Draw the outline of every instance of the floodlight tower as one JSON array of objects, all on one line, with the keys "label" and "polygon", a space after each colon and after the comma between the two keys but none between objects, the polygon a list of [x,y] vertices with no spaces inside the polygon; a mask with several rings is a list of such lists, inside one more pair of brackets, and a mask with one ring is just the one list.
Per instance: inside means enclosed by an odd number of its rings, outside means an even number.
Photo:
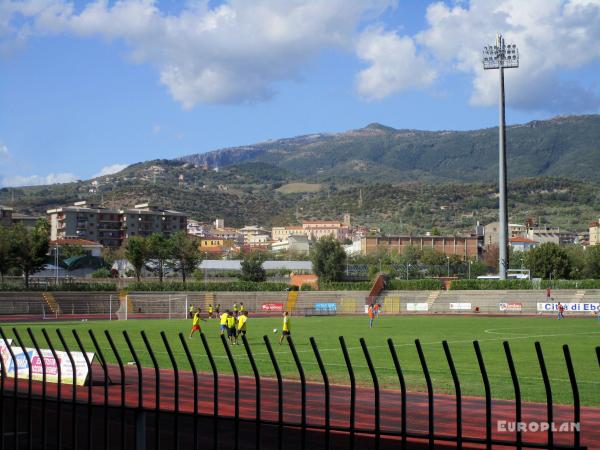
[{"label": "floodlight tower", "polygon": [[499,222],[500,226],[499,235],[499,273],[500,279],[506,279],[507,271],[509,266],[508,255],[508,223],[507,200],[507,175],[506,171],[507,163],[506,155],[505,110],[504,77],[504,68],[518,68],[519,64],[519,54],[516,45],[512,44],[506,44],[502,35],[497,34],[495,45],[491,46],[485,46],[483,50],[483,65],[484,69],[499,69]]}]

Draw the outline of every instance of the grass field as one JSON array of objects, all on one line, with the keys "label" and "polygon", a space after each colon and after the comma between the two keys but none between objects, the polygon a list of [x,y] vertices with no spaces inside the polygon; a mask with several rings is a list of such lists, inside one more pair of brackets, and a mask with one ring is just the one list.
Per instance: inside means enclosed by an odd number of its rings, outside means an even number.
[{"label": "grass field", "polygon": [[[373,329],[368,329],[368,320],[364,317],[339,317],[292,317],[292,334],[307,376],[311,380],[322,380],[308,340],[311,335],[315,337],[332,383],[348,383],[348,377],[338,339],[340,335],[345,336],[358,381],[362,384],[370,384],[370,376],[359,342],[360,336],[365,338],[382,387],[398,387],[397,378],[386,342],[387,337],[393,338],[410,390],[425,391],[425,383],[414,342],[417,337],[422,343],[436,393],[453,393],[453,385],[441,342],[448,340],[458,370],[464,395],[483,395],[483,386],[472,341],[479,340],[492,386],[492,393],[495,398],[513,398],[513,389],[502,345],[504,339],[510,342],[525,401],[545,401],[545,393],[534,347],[535,340],[541,342],[550,376],[555,402],[567,404],[572,403],[572,394],[561,345],[569,344],[583,404],[600,406],[600,369],[594,348],[600,344],[600,323],[591,318],[568,318],[559,322],[553,318],[416,316],[408,317],[391,316],[378,318]],[[54,344],[59,343],[53,329],[60,327],[76,348],[70,329],[76,329],[89,349],[94,349],[87,333],[90,328],[97,336],[109,361],[116,362],[103,335],[105,329],[110,331],[125,362],[132,360],[122,335],[126,329],[132,338],[144,366],[150,366],[151,361],[140,337],[140,331],[145,330],[162,367],[169,368],[170,363],[159,333],[164,330],[176,354],[180,369],[189,368],[177,334],[181,331],[187,338],[191,320],[131,320],[127,321],[104,321],[16,324],[17,328],[25,338],[27,327],[31,327],[41,344],[44,340],[40,330],[45,327],[54,339]],[[248,337],[262,376],[275,376],[262,339],[265,334],[270,336],[283,373],[288,378],[299,378],[288,345],[277,345],[273,328],[281,329],[281,318],[249,318]],[[221,373],[231,373],[219,336],[217,319],[202,323],[203,331],[207,337]],[[196,357],[196,364],[202,370],[209,371],[209,365],[197,333],[193,341],[187,340]],[[241,340],[240,345],[231,347],[241,374],[252,374]],[[12,338],[12,324],[2,324],[5,333]]]},{"label": "grass field", "polygon": [[298,182],[296,183],[289,183],[278,188],[277,191],[284,194],[305,193],[313,193],[321,191],[321,184],[307,183]]}]

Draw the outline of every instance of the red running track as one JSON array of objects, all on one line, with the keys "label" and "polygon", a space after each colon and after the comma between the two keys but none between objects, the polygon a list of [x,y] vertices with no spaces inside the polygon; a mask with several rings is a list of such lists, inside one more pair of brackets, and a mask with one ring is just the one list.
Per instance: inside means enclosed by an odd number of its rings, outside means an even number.
[{"label": "red running track", "polygon": [[[464,437],[485,438],[485,402],[483,398],[463,397],[463,407],[462,428]],[[381,390],[381,433],[401,431],[401,398],[399,390]],[[454,396],[437,394],[434,401],[435,421],[435,433],[441,435],[456,435],[456,406]],[[428,408],[427,395],[423,393],[408,393],[407,398],[407,431],[417,433],[426,433],[428,429]],[[583,407],[581,411],[581,444],[590,449],[600,449],[600,408]],[[334,385],[331,389],[331,426],[347,427],[349,423],[350,407],[350,390],[348,386]],[[374,429],[374,393],[372,389],[359,386],[356,393],[356,427],[370,430]],[[324,425],[325,409],[323,384],[307,383],[307,424]],[[300,382],[292,380],[284,380],[284,422],[301,423]],[[278,395],[276,380],[264,377],[261,381],[261,409],[262,419],[276,421],[278,417]],[[515,408],[514,401],[494,400],[492,406],[493,439],[515,440],[515,433],[497,430],[498,420],[514,421]],[[234,417],[234,378],[229,375],[221,375],[218,381],[218,414],[223,417]],[[240,377],[240,417],[250,419],[256,418],[255,386],[254,377]],[[166,411],[175,411],[175,387],[173,370],[160,370],[160,409]],[[213,374],[201,373],[199,377],[198,409],[201,414],[213,414]],[[192,413],[194,409],[193,400],[193,374],[182,370],[179,374],[180,380],[179,407],[181,412]],[[145,409],[156,408],[155,395],[156,381],[153,369],[143,368],[142,373],[142,404]],[[136,367],[127,366],[125,373],[126,406],[136,407],[138,402],[138,380]],[[523,403],[523,421],[527,423],[546,421],[546,405],[538,403]],[[112,382],[108,388],[109,405],[119,406],[121,397],[120,377],[118,367],[111,366],[108,373]],[[100,366],[94,366],[93,373],[92,402],[101,406],[104,402],[103,370]],[[573,406],[556,405],[554,409],[554,420],[556,424],[573,421]],[[523,432],[523,441],[546,443],[547,432]],[[569,432],[556,432],[555,444],[573,445],[573,434]],[[72,385],[63,385],[62,398],[68,402],[72,398]],[[88,388],[79,386],[77,390],[78,401],[86,402]],[[50,398],[56,398],[57,384],[47,383],[47,393]],[[26,392],[27,380],[19,380],[19,391]],[[34,383],[34,391],[38,396],[41,391],[41,383]],[[11,391],[13,380],[6,380],[6,390]]]}]

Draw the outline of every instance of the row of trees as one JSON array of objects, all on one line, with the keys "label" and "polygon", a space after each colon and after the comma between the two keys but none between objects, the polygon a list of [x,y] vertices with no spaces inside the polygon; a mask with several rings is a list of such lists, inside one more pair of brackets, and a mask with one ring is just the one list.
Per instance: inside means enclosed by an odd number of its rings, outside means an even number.
[{"label": "row of trees", "polygon": [[48,222],[44,220],[38,220],[34,228],[30,229],[19,224],[9,228],[0,226],[0,276],[3,284],[5,274],[24,275],[25,285],[29,287],[29,279],[32,274],[42,269],[45,265],[47,261],[47,254],[49,250],[49,240],[50,228]]},{"label": "row of trees", "polygon": [[547,279],[595,279],[600,278],[600,246],[590,246],[586,248],[579,246],[562,246],[552,243],[546,243],[526,252],[516,252],[511,255],[510,264],[511,268],[526,268],[531,270],[532,277]]}]

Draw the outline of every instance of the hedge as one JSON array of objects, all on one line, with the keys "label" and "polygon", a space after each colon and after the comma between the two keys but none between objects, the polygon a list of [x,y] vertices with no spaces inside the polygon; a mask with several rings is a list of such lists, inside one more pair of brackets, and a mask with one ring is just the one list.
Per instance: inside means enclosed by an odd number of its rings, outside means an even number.
[{"label": "hedge", "polygon": [[155,291],[186,291],[191,292],[195,291],[234,292],[282,291],[286,290],[289,286],[284,283],[256,282],[241,281],[235,282],[186,282],[188,283],[168,281],[163,283],[157,282],[135,282],[128,285],[127,290],[141,292],[146,291],[150,292]]},{"label": "hedge", "polygon": [[26,288],[24,284],[18,284],[6,283],[4,284],[0,284],[0,291],[19,292],[33,291],[37,292],[50,291],[63,291],[96,292],[100,291],[105,292],[117,292],[117,287],[115,283],[63,283],[56,285],[41,285],[33,284]]},{"label": "hedge", "polygon": [[544,289],[549,287],[555,289],[600,289],[600,279],[584,279],[580,280],[540,280],[540,288]]},{"label": "hedge", "polygon": [[517,279],[501,280],[491,280],[465,279],[463,280],[453,280],[450,287],[450,290],[525,290],[534,288],[533,282],[530,280]]},{"label": "hedge", "polygon": [[419,279],[411,280],[393,279],[388,282],[386,286],[387,291],[388,290],[439,290],[444,289],[444,286],[441,280],[437,279]]}]

